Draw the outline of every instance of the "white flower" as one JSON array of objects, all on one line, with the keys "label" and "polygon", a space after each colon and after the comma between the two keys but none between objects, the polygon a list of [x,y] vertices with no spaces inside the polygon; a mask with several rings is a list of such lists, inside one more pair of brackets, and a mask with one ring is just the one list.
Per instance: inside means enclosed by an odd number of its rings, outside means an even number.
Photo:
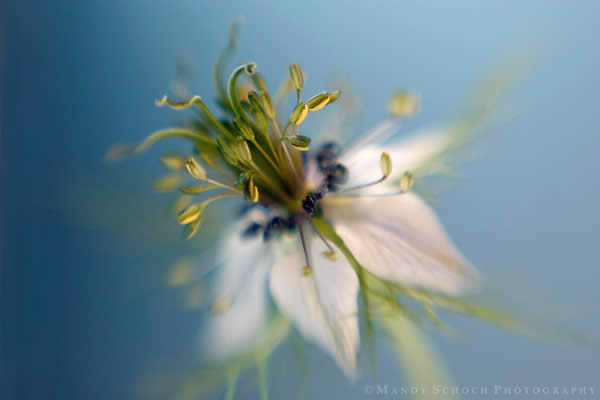
[{"label": "white flower", "polygon": [[[479,287],[479,275],[452,242],[431,208],[410,188],[426,175],[449,173],[454,153],[480,133],[499,97],[518,78],[512,70],[484,84],[465,115],[456,125],[395,140],[398,121],[411,116],[419,107],[417,94],[398,91],[389,106],[392,117],[348,147],[339,133],[343,119],[337,117],[317,146],[301,124],[314,112],[329,106],[342,96],[339,90],[318,93],[305,99],[303,74],[298,65],[290,64],[290,77],[272,97],[254,62],[238,66],[225,81],[224,66],[238,42],[234,23],[227,49],[220,56],[213,71],[222,115],[214,115],[199,95],[176,102],[165,96],[156,103],[177,109],[194,108],[197,114],[185,126],[159,130],[136,145],[116,145],[107,155],[107,159],[140,153],[159,141],[174,137],[191,141],[190,155],[168,154],[160,159],[173,172],[159,180],[154,188],[163,192],[178,190],[183,195],[176,201],[177,222],[183,225],[186,240],[201,232],[208,243],[217,224],[224,232],[215,255],[218,262],[210,296],[194,296],[193,305],[206,305],[197,298],[210,298],[209,319],[203,326],[202,353],[213,373],[183,388],[187,399],[217,378],[226,378],[228,400],[233,398],[236,380],[243,370],[256,367],[262,399],[268,397],[266,361],[271,351],[287,336],[290,326],[329,355],[350,379],[358,375],[357,359],[361,345],[373,356],[375,335],[383,331],[414,385],[442,384],[448,380],[433,351],[429,350],[419,323],[427,320],[448,331],[434,311],[440,308],[471,315],[522,332],[530,332],[529,326],[505,313],[462,296]],[[227,198],[238,198],[246,211],[230,225],[213,221],[211,226],[202,226],[207,210]],[[284,97],[294,91],[296,102],[291,112],[282,114]],[[182,286],[198,274],[187,270],[172,281]],[[207,267],[209,257],[200,260],[198,271]],[[364,322],[362,338],[358,321]],[[194,182],[180,186],[185,178]]]},{"label": "white flower", "polygon": [[[230,301],[228,309],[213,316],[204,339],[205,348],[211,358],[222,360],[241,354],[259,345],[271,311],[269,301],[270,296],[277,309],[287,317],[304,337],[329,353],[349,377],[355,377],[359,346],[358,305],[359,281],[353,268],[343,255],[333,260],[322,254],[329,249],[325,242],[304,222],[305,247],[308,254],[310,271],[302,267],[307,264],[299,235],[295,233],[282,235],[274,240],[265,241],[259,236],[243,237],[249,221],[263,221],[267,218],[257,209],[245,221],[229,230],[219,252],[225,261],[220,269],[216,292]],[[398,193],[398,188],[390,183],[358,190],[355,196],[339,194],[334,191],[326,194],[320,202],[324,218],[329,221],[362,267],[383,280],[406,286],[419,287],[452,295],[460,295],[477,283],[477,274],[453,244],[430,207],[414,193]],[[390,154],[395,171],[387,181],[399,180],[403,171],[415,169],[444,150],[449,134],[442,133],[421,135],[384,146],[366,143],[357,151],[341,156],[339,161],[348,168],[348,186],[374,181],[382,176],[378,161],[383,150]],[[309,179],[315,184],[324,177],[316,169],[316,162],[309,158]]]},{"label": "white flower", "polygon": [[[388,304],[397,303],[397,288],[421,289],[452,296],[461,295],[477,284],[477,274],[452,243],[431,208],[410,190],[414,177],[445,170],[444,160],[454,138],[452,132],[443,130],[385,144],[397,130],[395,118],[383,123],[348,149],[342,151],[337,138],[312,147],[310,138],[300,134],[300,126],[308,114],[336,102],[340,91],[321,92],[303,101],[303,75],[297,64],[290,65],[291,80],[296,91],[296,105],[287,118],[277,118],[277,102],[273,101],[253,62],[236,67],[226,84],[216,82],[225,117],[216,118],[198,95],[180,103],[164,97],[156,103],[177,108],[197,107],[200,118],[189,127],[159,130],[135,147],[121,146],[112,155],[141,152],[157,141],[174,136],[193,141],[195,155],[189,158],[173,155],[162,157],[166,167],[186,171],[202,186],[183,186],[178,189],[187,196],[219,192],[182,210],[177,217],[187,239],[194,236],[202,224],[207,207],[215,201],[230,197],[242,198],[248,207],[245,216],[228,228],[217,253],[220,263],[213,287],[212,315],[203,337],[203,352],[206,358],[219,362],[242,359],[270,341],[269,327],[283,315],[309,341],[324,349],[350,378],[357,376],[357,355],[360,347],[359,318],[359,298],[366,304],[366,296],[377,296]],[[416,94],[400,93],[395,98],[391,108],[395,116],[408,116],[417,110]],[[373,285],[381,283],[389,294],[374,293],[366,282],[368,278]],[[217,80],[222,76],[220,59],[215,70]],[[167,192],[172,187],[163,183],[160,188]],[[167,182],[180,182],[180,177]]]}]

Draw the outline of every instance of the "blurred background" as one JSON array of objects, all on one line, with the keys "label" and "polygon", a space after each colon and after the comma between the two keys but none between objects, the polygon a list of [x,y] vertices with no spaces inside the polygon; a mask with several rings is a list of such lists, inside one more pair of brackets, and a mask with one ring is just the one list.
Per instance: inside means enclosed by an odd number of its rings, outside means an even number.
[{"label": "blurred background", "polygon": [[[141,156],[111,166],[102,162],[105,152],[118,141],[135,142],[154,130],[173,125],[181,115],[155,107],[153,102],[169,90],[178,60],[185,59],[193,66],[192,92],[210,100],[217,94],[210,78],[213,62],[227,41],[227,26],[236,15],[245,17],[234,65],[254,60],[273,88],[286,77],[289,61],[299,63],[305,71],[307,94],[326,88],[342,73],[362,101],[362,111],[354,126],[363,132],[385,118],[387,99],[399,87],[420,92],[423,111],[409,122],[406,130],[451,121],[459,116],[466,98],[494,68],[516,54],[536,54],[533,69],[504,102],[514,118],[485,140],[485,155],[460,169],[464,176],[435,205],[450,234],[500,295],[511,299],[514,309],[537,315],[596,339],[600,333],[597,250],[600,224],[598,172],[598,129],[600,53],[598,49],[600,3],[593,1],[388,1],[360,2],[278,1],[233,2],[108,0],[97,2],[19,0],[0,4],[0,380],[0,399],[129,399],[139,395],[149,375],[178,371],[198,355],[197,338],[201,320],[186,294],[166,287],[167,269],[182,257],[202,258],[207,248],[201,242],[184,242],[168,211],[174,197],[152,191],[152,180],[163,170],[157,156],[179,144],[165,144]],[[455,340],[433,332],[432,337],[458,386],[539,385],[593,386],[598,384],[598,351],[548,343],[512,334],[478,321],[443,313],[442,318],[464,334]],[[368,399],[363,387],[376,383],[401,386],[403,382],[391,354],[379,346],[377,378],[366,375],[353,385],[319,350],[308,353],[312,376],[307,398]],[[272,360],[272,398],[292,398],[290,384],[299,378],[290,365],[291,351],[284,345]],[[240,398],[256,398],[251,382],[240,388]]]}]

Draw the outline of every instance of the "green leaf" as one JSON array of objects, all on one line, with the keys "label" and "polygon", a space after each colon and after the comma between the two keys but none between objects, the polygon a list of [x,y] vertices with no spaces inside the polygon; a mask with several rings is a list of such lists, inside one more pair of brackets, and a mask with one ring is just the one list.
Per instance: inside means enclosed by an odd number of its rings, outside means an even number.
[{"label": "green leaf", "polygon": [[261,400],[268,400],[268,385],[267,364],[267,360],[266,359],[262,360],[259,360],[257,366],[258,374],[259,388]]},{"label": "green leaf", "polygon": [[[290,323],[281,315],[279,314],[274,317],[269,322],[261,338],[261,343],[256,348],[250,349],[245,353],[237,357],[216,365],[211,368],[203,368],[188,378],[179,390],[175,400],[192,400],[200,398],[203,395],[215,390],[217,385],[224,384],[233,383],[241,373],[250,368],[267,359],[273,351],[289,333]],[[233,394],[236,385],[231,388]]]},{"label": "green leaf", "polygon": [[[451,386],[452,381],[448,375],[441,359],[435,350],[430,346],[423,331],[415,326],[413,322],[405,316],[396,312],[378,320],[378,324],[383,328],[390,343],[394,349],[396,357],[410,384],[425,388],[425,393],[417,393],[412,397],[418,399],[430,399],[432,395],[431,390],[434,385]],[[449,394],[450,398],[457,397]]]}]

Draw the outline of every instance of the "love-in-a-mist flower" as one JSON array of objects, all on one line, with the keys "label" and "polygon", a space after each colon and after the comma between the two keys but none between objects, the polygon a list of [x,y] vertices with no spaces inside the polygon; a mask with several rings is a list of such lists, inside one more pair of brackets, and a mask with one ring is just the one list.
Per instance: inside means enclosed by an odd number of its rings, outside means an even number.
[{"label": "love-in-a-mist flower", "polygon": [[[114,152],[138,153],[159,140],[174,137],[189,139],[193,150],[188,157],[169,155],[162,160],[171,169],[184,171],[192,182],[181,187],[180,178],[160,182],[159,190],[179,186],[180,191],[196,200],[179,212],[176,220],[184,226],[184,236],[189,239],[203,229],[203,219],[219,205],[228,208],[235,217],[222,232],[216,252],[216,277],[211,287],[210,318],[202,338],[203,356],[216,363],[250,359],[261,364],[272,349],[291,328],[329,354],[349,378],[357,377],[357,358],[361,344],[361,324],[364,344],[370,342],[379,325],[392,337],[408,332],[408,325],[399,325],[400,321],[420,321],[413,303],[421,305],[426,317],[440,324],[432,309],[437,305],[465,312],[476,310],[453,300],[479,285],[479,276],[453,243],[429,205],[411,190],[415,180],[429,173],[443,171],[446,153],[455,145],[457,132],[470,129],[468,124],[395,140],[391,136],[397,132],[397,121],[416,112],[419,98],[411,93],[397,93],[389,107],[394,117],[352,143],[328,130],[319,136],[303,130],[303,122],[317,111],[333,107],[342,94],[335,89],[305,97],[303,73],[298,65],[291,63],[289,79],[274,100],[254,62],[235,67],[226,83],[221,77],[225,59],[236,42],[233,36],[228,49],[219,59],[214,70],[222,116],[213,113],[198,95],[179,102],[165,96],[156,103],[177,109],[192,108],[198,117],[188,126],[157,131],[137,146],[120,146]],[[295,104],[289,113],[281,113],[280,97],[287,92],[295,92]],[[233,383],[243,361],[227,371]]]}]

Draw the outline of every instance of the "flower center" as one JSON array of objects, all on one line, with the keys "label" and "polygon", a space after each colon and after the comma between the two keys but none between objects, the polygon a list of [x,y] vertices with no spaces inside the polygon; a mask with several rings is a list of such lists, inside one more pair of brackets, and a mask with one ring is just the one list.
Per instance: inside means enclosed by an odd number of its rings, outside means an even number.
[{"label": "flower center", "polygon": [[[254,237],[262,232],[263,240],[268,241],[280,233],[289,232],[295,232],[297,225],[297,219],[305,215],[309,217],[314,217],[322,214],[322,210],[319,203],[326,193],[338,191],[338,186],[346,182],[348,177],[347,167],[337,161],[340,153],[340,146],[334,142],[329,142],[324,144],[312,158],[304,157],[304,165],[309,161],[315,161],[319,172],[323,177],[322,181],[318,186],[315,191],[309,191],[301,202],[301,210],[293,212],[289,212],[285,215],[277,215],[273,217],[267,222],[262,224],[256,221],[252,221],[242,233],[243,237]],[[263,205],[264,208],[270,212],[269,206]]]}]

